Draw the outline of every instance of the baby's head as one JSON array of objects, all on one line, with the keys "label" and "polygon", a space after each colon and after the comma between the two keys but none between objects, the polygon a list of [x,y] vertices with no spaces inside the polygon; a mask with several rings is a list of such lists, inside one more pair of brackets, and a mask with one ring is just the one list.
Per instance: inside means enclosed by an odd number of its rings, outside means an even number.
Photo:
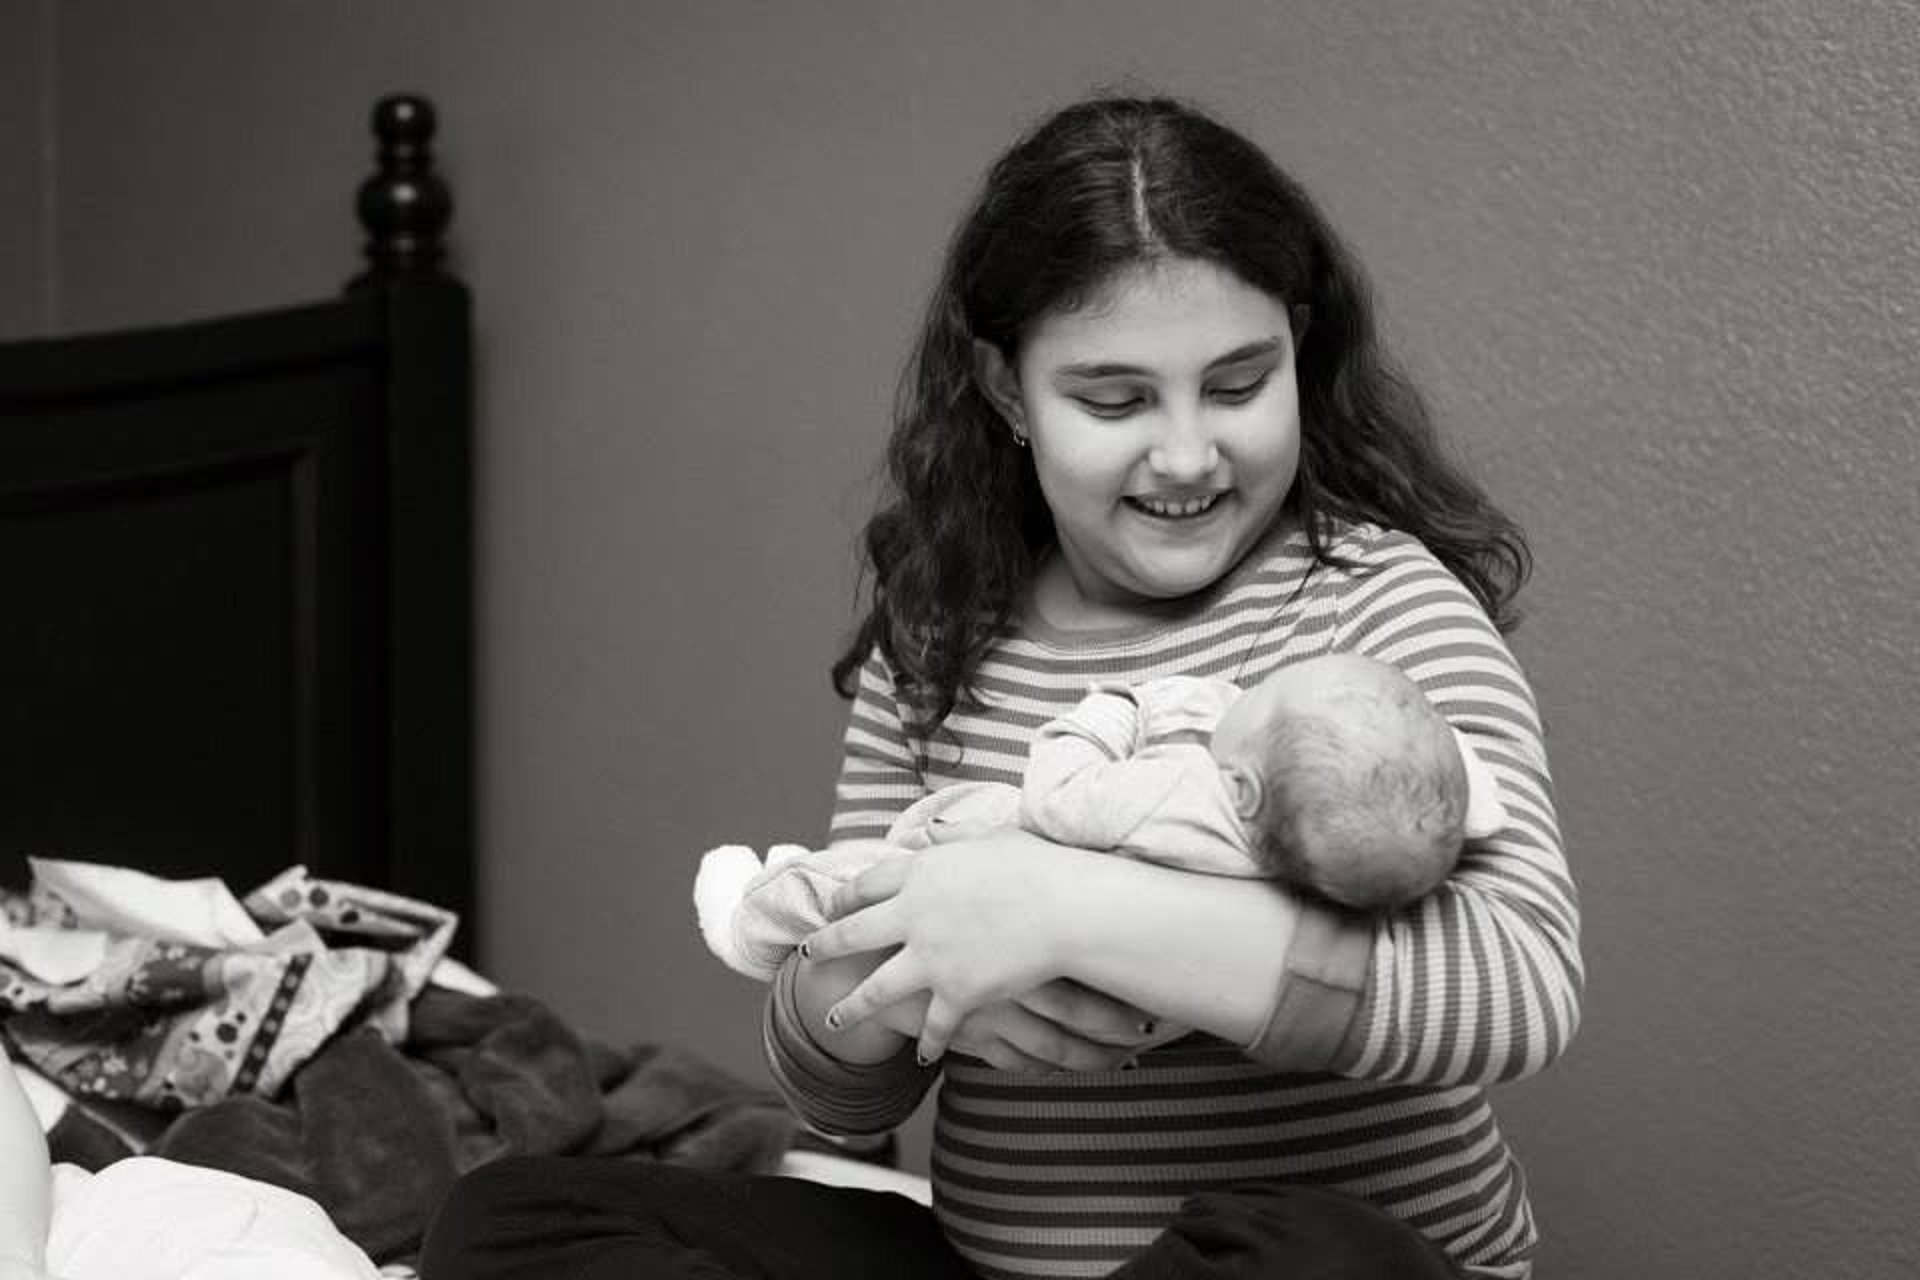
[{"label": "baby's head", "polygon": [[1450,727],[1408,677],[1390,664],[1353,655],[1330,655],[1281,668],[1232,704],[1215,730],[1211,748],[1235,794],[1236,807],[1252,832],[1255,851],[1272,872],[1285,882],[1350,907],[1393,909],[1423,897],[1449,875],[1461,849],[1468,791],[1466,771]]}]

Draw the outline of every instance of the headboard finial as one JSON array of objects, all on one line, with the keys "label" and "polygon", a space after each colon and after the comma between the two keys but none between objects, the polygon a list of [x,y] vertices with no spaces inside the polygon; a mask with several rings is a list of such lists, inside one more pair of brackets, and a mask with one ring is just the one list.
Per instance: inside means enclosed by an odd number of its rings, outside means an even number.
[{"label": "headboard finial", "polygon": [[452,214],[452,200],[446,184],[432,168],[431,142],[437,121],[430,101],[418,95],[396,94],[383,97],[374,106],[371,125],[378,140],[377,171],[360,185],[356,203],[358,217],[369,237],[364,250],[370,267],[348,286],[356,290],[401,276],[437,273],[444,254],[444,234]]}]

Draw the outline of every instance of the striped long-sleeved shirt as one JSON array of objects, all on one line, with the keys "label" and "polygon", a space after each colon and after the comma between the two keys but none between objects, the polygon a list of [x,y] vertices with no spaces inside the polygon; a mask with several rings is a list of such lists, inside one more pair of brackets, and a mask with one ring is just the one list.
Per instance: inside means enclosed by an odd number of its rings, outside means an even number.
[{"label": "striped long-sleeved shirt", "polygon": [[[1522,1171],[1498,1128],[1482,1087],[1538,1071],[1561,1051],[1576,1028],[1582,979],[1576,894],[1562,854],[1537,710],[1526,678],[1470,593],[1414,538],[1370,526],[1343,529],[1332,550],[1352,567],[1315,564],[1299,531],[1277,530],[1183,619],[1125,632],[1061,633],[1029,620],[996,643],[977,674],[978,703],[960,706],[929,745],[909,739],[883,663],[869,661],[850,717],[833,827],[835,840],[880,835],[899,811],[929,790],[973,779],[1018,783],[1034,730],[1081,697],[1090,684],[1185,674],[1225,677],[1246,688],[1281,664],[1342,650],[1398,664],[1473,745],[1498,779],[1508,824],[1494,836],[1470,842],[1449,882],[1398,915],[1366,919],[1304,904],[1272,1024],[1247,1048],[1197,1035],[1142,1055],[1137,1070],[1096,1073],[1016,1074],[950,1055],[940,1091],[932,1163],[936,1213],[955,1244],[985,1276],[1102,1276],[1143,1248],[1192,1192],[1259,1180],[1320,1184],[1367,1197],[1422,1230],[1477,1276],[1526,1277],[1535,1240]],[[813,1044],[793,1013],[789,980],[770,999],[766,1038],[774,1076],[802,1116],[823,1129],[871,1133],[904,1120],[933,1080],[905,1054],[880,1067],[846,1068]]]}]

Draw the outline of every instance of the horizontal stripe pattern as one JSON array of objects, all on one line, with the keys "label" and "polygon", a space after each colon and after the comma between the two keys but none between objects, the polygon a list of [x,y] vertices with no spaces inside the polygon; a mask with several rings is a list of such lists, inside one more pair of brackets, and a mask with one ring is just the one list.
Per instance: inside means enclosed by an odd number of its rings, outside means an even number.
[{"label": "horizontal stripe pattern", "polygon": [[1031,734],[1098,684],[1179,674],[1216,676],[1249,686],[1279,666],[1332,651],[1360,652],[1398,665],[1473,743],[1498,779],[1509,822],[1494,838],[1470,843],[1453,878],[1425,901],[1377,925],[1367,991],[1333,1075],[1282,1075],[1249,1060],[1234,1047],[1197,1035],[1148,1053],[1128,1072],[1027,1075],[951,1058],[940,1089],[932,1162],[936,1210],[951,1239],[985,1277],[1103,1276],[1145,1246],[1191,1193],[1267,1180],[1328,1186],[1367,1197],[1425,1232],[1477,1276],[1522,1280],[1536,1242],[1522,1171],[1501,1135],[1482,1086],[1535,1072],[1560,1053],[1577,1027],[1581,983],[1577,898],[1563,858],[1537,709],[1525,677],[1469,592],[1414,538],[1354,525],[1332,547],[1349,568],[1316,565],[1297,530],[1261,547],[1195,618],[1133,633],[1083,638],[1013,630],[990,651],[976,679],[977,701],[959,706],[930,745],[908,741],[883,662],[867,662],[848,726],[833,828],[835,840],[882,835],[899,811],[928,791],[968,780],[1019,783]]}]

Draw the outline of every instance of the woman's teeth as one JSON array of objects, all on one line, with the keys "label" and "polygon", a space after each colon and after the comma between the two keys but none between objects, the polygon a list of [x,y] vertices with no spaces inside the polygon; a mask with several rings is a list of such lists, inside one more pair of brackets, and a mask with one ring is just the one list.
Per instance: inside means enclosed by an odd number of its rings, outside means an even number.
[{"label": "woman's teeth", "polygon": [[1168,518],[1183,518],[1195,516],[1207,510],[1216,503],[1220,496],[1218,493],[1177,500],[1148,497],[1136,497],[1131,500],[1135,505],[1153,515]]}]

